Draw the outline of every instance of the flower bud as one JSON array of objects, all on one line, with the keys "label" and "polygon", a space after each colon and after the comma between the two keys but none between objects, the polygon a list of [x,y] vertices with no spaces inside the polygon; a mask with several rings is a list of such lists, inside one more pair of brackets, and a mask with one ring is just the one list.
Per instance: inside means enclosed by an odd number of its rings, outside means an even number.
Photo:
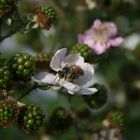
[{"label": "flower bud", "polygon": [[76,44],[72,47],[71,53],[76,54],[78,54],[84,57],[86,62],[88,62],[93,63],[94,61],[94,53],[93,52],[87,45],[78,43]]}]

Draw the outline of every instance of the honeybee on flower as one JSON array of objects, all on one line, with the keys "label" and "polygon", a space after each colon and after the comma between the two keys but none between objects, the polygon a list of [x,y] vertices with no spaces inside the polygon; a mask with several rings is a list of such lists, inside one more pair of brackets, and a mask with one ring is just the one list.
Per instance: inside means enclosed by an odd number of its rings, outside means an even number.
[{"label": "honeybee on flower", "polygon": [[79,76],[83,75],[83,72],[81,68],[80,67],[73,64],[67,64],[61,69],[63,70],[60,70],[57,72],[59,76],[59,78],[62,78],[60,79],[64,78],[71,82],[78,78]]},{"label": "honeybee on flower", "polygon": [[72,54],[66,55],[67,51],[66,47],[57,51],[52,58],[50,65],[51,69],[55,71],[57,73],[55,74],[45,72],[41,72],[31,78],[39,84],[43,85],[46,84],[50,84],[54,86],[59,86],[67,89],[69,94],[81,94],[86,95],[93,94],[98,91],[97,90],[96,88],[91,88],[86,86],[86,84],[92,80],[94,74],[94,70],[92,65],[84,62],[84,58],[81,56],[77,54]]}]

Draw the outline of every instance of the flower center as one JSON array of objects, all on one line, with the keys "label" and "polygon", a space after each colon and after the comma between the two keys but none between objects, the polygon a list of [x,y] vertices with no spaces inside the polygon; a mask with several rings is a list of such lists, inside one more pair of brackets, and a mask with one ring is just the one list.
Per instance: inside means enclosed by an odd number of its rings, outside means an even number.
[{"label": "flower center", "polygon": [[57,72],[60,79],[64,79],[63,78],[68,81],[70,82],[74,82],[75,80],[79,78],[79,76],[82,76],[84,74],[82,69],[78,66],[74,64],[70,63],[66,64],[62,67],[62,69]]},{"label": "flower center", "polygon": [[101,28],[94,28],[93,31],[93,36],[94,40],[98,41],[96,42],[106,41],[108,38],[108,31],[107,27],[103,26],[99,27]]}]

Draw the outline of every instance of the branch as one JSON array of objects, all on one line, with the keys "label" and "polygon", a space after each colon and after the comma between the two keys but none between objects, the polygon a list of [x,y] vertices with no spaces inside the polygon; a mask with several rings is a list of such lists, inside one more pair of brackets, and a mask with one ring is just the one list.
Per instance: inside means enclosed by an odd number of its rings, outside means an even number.
[{"label": "branch", "polygon": [[0,42],[1,42],[5,39],[9,37],[14,34],[19,30],[25,25],[28,23],[24,22],[23,22],[19,14],[18,15],[18,11],[16,9],[15,14],[17,18],[17,22],[20,23],[20,24],[13,29],[12,30],[12,26],[11,29],[7,34],[3,36],[1,35],[2,23],[2,19],[0,19]]},{"label": "branch", "polygon": [[[5,39],[9,37],[15,33],[22,27],[23,27],[22,23],[21,25],[16,28],[17,29],[12,30],[7,34],[4,36],[0,36],[0,42],[1,42]],[[1,27],[0,29],[1,31]]]},{"label": "branch", "polygon": [[19,101],[20,100],[29,94],[30,94],[30,92],[36,88],[37,84],[35,83],[33,83],[32,86],[30,84],[31,87],[29,88],[25,91],[23,91],[25,92],[18,97],[17,98],[16,100]]}]

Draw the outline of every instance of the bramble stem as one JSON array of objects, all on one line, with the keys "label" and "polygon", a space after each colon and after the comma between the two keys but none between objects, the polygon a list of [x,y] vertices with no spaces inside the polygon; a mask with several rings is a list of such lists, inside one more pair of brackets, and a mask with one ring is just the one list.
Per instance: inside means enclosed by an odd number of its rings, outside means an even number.
[{"label": "bramble stem", "polygon": [[18,31],[25,25],[28,23],[24,23],[21,18],[17,11],[15,11],[15,14],[17,18],[19,23],[21,23],[17,26],[15,27],[17,28],[12,29],[12,26],[11,29],[7,34],[3,36],[1,35],[2,23],[2,19],[0,19],[0,42],[1,42],[5,39],[16,33]]},{"label": "bramble stem", "polygon": [[30,84],[31,87],[29,88],[25,91],[24,91],[23,95],[22,93],[19,97],[18,96],[16,100],[19,101],[20,100],[29,94],[30,94],[31,91],[35,89],[37,85],[35,84],[37,83],[33,83],[32,87]]},{"label": "bramble stem", "polygon": [[[0,42],[1,42],[5,39],[17,32],[23,25],[18,26],[16,29],[10,31],[7,35],[4,36],[0,36]],[[1,30],[1,29],[0,28],[0,30]]]}]

